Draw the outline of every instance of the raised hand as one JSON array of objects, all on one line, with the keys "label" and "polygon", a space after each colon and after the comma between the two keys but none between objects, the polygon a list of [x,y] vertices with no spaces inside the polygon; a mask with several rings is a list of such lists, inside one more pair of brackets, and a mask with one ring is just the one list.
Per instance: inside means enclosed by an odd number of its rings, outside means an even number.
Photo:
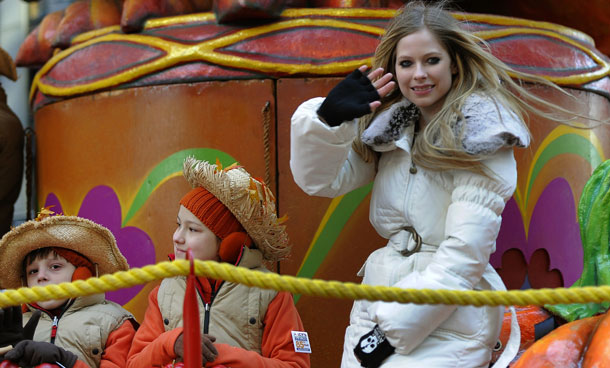
[{"label": "raised hand", "polygon": [[[393,80],[393,75],[390,73],[383,74],[384,71],[383,68],[377,68],[369,73],[367,76],[372,83],[377,92],[380,96],[380,98],[383,98],[394,90],[396,84]],[[373,111],[382,104],[379,100],[373,101],[370,105],[371,111]],[[363,72],[366,71],[367,67],[362,65],[359,69]]]},{"label": "raised hand", "polygon": [[33,336],[40,317],[40,311],[35,311],[25,326],[23,326],[22,311],[20,306],[14,306],[0,309],[0,347],[12,345],[13,347],[23,340],[31,340]]},{"label": "raised hand", "polygon": [[389,93],[394,88],[395,82],[392,81],[392,75],[388,73],[382,76],[383,69],[379,68],[366,75],[365,75],[368,66],[364,65],[355,70],[330,91],[328,95],[318,110],[318,116],[330,126],[336,126],[342,123],[365,115],[371,112],[381,104],[380,99]]}]

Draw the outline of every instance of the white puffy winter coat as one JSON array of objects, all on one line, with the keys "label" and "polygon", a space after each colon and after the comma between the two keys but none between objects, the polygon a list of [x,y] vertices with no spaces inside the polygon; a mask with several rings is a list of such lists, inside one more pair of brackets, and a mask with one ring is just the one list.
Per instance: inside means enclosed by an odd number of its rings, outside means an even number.
[{"label": "white puffy winter coat", "polygon": [[[319,119],[316,112],[323,99],[317,98],[304,102],[293,114],[291,128],[291,169],[296,183],[309,195],[334,197],[342,195],[374,180],[370,206],[370,221],[378,233],[389,241],[386,246],[375,251],[370,255],[360,272],[365,284],[415,288],[470,290],[506,290],[501,280],[489,263],[501,222],[501,214],[516,185],[516,166],[511,145],[526,146],[530,143],[528,133],[516,116],[489,98],[473,94],[466,101],[462,110],[466,123],[463,145],[467,152],[492,154],[483,162],[493,175],[484,176],[463,170],[432,171],[419,167],[414,175],[409,172],[414,123],[408,122],[380,141],[371,140],[373,149],[382,152],[376,172],[374,163],[365,163],[350,147],[358,131],[356,122],[346,122],[336,127],[329,127]],[[504,307],[487,307],[405,304],[381,302],[356,301],[351,312],[350,325],[346,331],[342,364],[343,368],[361,367],[352,352],[359,338],[378,324],[397,351],[382,363],[382,367],[487,367],[501,328]],[[396,128],[397,112],[410,104],[404,100],[377,116],[363,136],[379,134],[387,127]],[[410,256],[403,256],[399,251],[415,249],[414,235],[404,229],[409,226],[413,227],[424,241],[420,251]]]}]

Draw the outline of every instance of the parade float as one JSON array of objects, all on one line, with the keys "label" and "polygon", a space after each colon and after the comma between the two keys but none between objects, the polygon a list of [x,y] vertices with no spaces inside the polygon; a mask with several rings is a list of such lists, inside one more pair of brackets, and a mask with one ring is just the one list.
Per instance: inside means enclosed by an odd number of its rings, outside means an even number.
[{"label": "parade float", "polygon": [[[132,268],[167,260],[178,200],[189,188],[181,173],[182,160],[190,155],[227,165],[237,161],[255,175],[264,179],[277,194],[279,213],[288,215],[287,226],[294,247],[290,259],[269,266],[282,274],[318,279],[360,282],[356,274],[371,251],[385,244],[368,222],[369,185],[334,200],[307,196],[294,184],[289,167],[289,119],[299,103],[311,97],[325,95],[343,76],[362,64],[370,64],[380,34],[400,3],[320,1],[310,8],[297,2],[251,1],[186,2],[190,8],[137,8],[135,1],[77,1],[66,10],[48,15],[24,42],[16,61],[22,66],[40,67],[32,81],[30,100],[36,132],[37,206],[53,206],[54,211],[91,219],[110,229]],[[584,278],[599,265],[599,239],[582,240],[577,208],[585,186],[594,170],[610,155],[610,128],[602,124],[585,126],[585,121],[563,126],[538,118],[527,121],[533,137],[531,147],[514,151],[518,162],[518,188],[503,213],[503,221],[492,263],[510,289],[553,287],[609,283],[605,278]],[[493,54],[516,69],[541,76],[561,85],[572,97],[532,84],[527,87],[536,94],[576,112],[602,120],[610,117],[610,59],[597,49],[591,37],[567,26],[510,17],[470,13],[453,13],[466,28],[488,42]],[[295,301],[311,340],[313,367],[338,367],[351,301],[295,295]],[[555,309],[556,319],[543,307],[520,308],[523,350],[539,338],[538,325],[560,321],[583,319],[604,312],[607,305],[595,305],[585,312]],[[153,283],[109,293],[108,298],[120,303],[141,320]]]}]

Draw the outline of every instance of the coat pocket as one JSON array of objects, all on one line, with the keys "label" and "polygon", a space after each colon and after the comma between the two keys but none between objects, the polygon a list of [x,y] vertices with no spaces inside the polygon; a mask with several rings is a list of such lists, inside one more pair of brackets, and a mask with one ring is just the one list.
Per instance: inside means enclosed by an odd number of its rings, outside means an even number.
[{"label": "coat pocket", "polygon": [[104,349],[105,341],[102,335],[102,331],[100,327],[95,325],[87,324],[81,327],[84,329],[81,339],[78,342],[82,354],[86,357],[85,361],[90,365],[99,366]]}]

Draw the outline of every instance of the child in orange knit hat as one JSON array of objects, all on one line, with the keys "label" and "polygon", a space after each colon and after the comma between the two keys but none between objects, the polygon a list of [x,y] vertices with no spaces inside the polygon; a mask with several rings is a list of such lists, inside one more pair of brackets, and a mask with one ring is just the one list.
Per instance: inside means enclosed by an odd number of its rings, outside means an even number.
[{"label": "child in orange knit hat", "polygon": [[[187,249],[191,251],[195,259],[226,262],[254,270],[266,271],[262,260],[277,261],[289,254],[288,238],[284,228],[277,219],[274,198],[270,190],[261,182],[251,177],[242,167],[231,167],[224,170],[207,162],[188,157],[184,164],[184,176],[194,188],[181,199],[173,240],[176,259],[186,259]],[[198,277],[197,284],[202,336],[202,348],[203,362],[206,367],[310,367],[308,351],[296,342],[306,334],[290,293],[249,287],[232,282]],[[150,293],[148,306],[143,322],[134,339],[129,355],[127,366],[131,368],[162,366],[182,359],[184,355],[182,309],[186,286],[185,276],[166,279]]]}]

